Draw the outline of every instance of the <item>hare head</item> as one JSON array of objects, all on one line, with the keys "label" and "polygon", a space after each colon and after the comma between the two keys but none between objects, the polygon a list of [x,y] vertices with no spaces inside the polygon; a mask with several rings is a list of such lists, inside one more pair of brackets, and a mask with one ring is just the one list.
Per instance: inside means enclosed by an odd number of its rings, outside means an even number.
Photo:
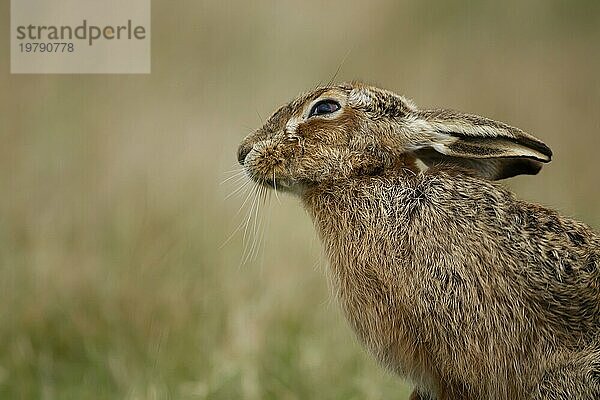
[{"label": "hare head", "polygon": [[318,88],[302,95],[277,110],[262,127],[244,139],[238,150],[238,159],[252,179],[259,183],[289,191],[297,192],[326,180],[344,179],[353,176],[379,174],[390,168],[413,168],[446,165],[463,169],[486,179],[497,180],[521,174],[536,174],[544,163],[549,162],[552,154],[550,149],[541,141],[517,128],[483,117],[443,109],[419,110],[410,100],[389,91],[359,83],[346,83],[338,85]]}]

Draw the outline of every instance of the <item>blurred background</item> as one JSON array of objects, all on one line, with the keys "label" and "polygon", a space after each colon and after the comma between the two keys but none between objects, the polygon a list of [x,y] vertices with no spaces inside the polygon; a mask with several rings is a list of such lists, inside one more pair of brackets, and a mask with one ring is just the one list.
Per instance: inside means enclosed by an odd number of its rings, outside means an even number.
[{"label": "blurred background", "polygon": [[[153,0],[151,75],[9,75],[9,40],[0,43],[0,399],[406,399],[411,388],[379,367],[358,344],[327,287],[326,265],[310,221],[297,200],[283,195],[269,200],[250,223],[245,244],[243,232],[248,210],[243,190],[228,197],[240,185],[234,179],[221,183],[236,172],[236,145],[278,106],[305,90],[330,80],[339,67],[336,81],[360,79],[406,95],[423,107],[443,106],[483,115],[513,124],[540,137],[554,150],[554,160],[537,175],[505,181],[520,197],[544,204],[600,229],[600,185],[596,151],[600,141],[600,2],[594,0],[470,1],[274,1],[237,2]],[[3,35],[9,36],[9,1],[1,3]],[[252,247],[252,237],[263,237],[253,257],[241,262]]]}]

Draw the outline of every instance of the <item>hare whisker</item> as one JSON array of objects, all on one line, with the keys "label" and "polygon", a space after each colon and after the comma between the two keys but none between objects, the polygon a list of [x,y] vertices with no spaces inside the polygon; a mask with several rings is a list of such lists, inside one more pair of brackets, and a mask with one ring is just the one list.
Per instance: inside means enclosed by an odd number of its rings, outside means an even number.
[{"label": "hare whisker", "polygon": [[240,193],[253,181],[249,180],[245,181],[242,185],[235,189],[229,194],[225,197],[225,200],[229,199],[231,197]]},{"label": "hare whisker", "polygon": [[259,226],[259,211],[262,197],[266,189],[263,184],[256,187],[255,193],[255,197],[250,212],[251,218],[248,220],[252,219],[252,227],[251,225],[252,238],[249,249],[246,246],[245,255],[242,264],[244,264],[249,261],[253,259],[255,253],[255,249],[257,240]]},{"label": "hare whisker", "polygon": [[222,185],[232,180],[236,180],[234,181],[236,182],[246,176],[245,172],[241,171],[237,173],[236,174],[229,177],[220,182],[221,186]]},{"label": "hare whisker", "polygon": [[[252,196],[253,192],[250,187],[246,185],[245,191],[246,193],[245,197],[242,203],[236,212],[234,216],[234,218],[238,216],[242,211]],[[239,222],[233,231],[221,245],[220,248],[223,248],[226,244],[230,242],[237,232],[239,232],[242,227],[243,225],[244,227],[244,220],[240,221],[242,222]]]},{"label": "hare whisker", "polygon": [[243,167],[239,168],[236,168],[232,170],[224,171],[223,174],[228,174],[235,173],[233,174],[245,171],[245,168]]},{"label": "hare whisker", "polygon": [[277,185],[275,174],[275,172],[273,169],[273,185],[275,196],[279,204],[281,204],[278,194]]}]

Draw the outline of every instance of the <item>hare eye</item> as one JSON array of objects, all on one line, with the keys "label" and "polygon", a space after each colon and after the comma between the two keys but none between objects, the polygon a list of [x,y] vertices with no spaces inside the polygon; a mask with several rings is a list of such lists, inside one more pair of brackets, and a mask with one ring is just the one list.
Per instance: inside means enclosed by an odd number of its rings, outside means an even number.
[{"label": "hare eye", "polygon": [[309,118],[313,116],[317,116],[332,113],[340,109],[341,107],[339,103],[333,100],[323,100],[316,103],[312,108],[309,114]]}]

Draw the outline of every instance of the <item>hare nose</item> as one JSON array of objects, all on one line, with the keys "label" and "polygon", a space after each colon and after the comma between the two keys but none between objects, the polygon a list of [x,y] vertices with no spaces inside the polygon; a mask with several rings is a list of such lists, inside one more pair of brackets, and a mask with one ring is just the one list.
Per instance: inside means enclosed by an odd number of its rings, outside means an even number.
[{"label": "hare nose", "polygon": [[249,152],[251,151],[252,147],[253,146],[246,145],[242,145],[238,148],[238,152],[237,155],[238,161],[242,166],[244,165],[244,161]]}]

